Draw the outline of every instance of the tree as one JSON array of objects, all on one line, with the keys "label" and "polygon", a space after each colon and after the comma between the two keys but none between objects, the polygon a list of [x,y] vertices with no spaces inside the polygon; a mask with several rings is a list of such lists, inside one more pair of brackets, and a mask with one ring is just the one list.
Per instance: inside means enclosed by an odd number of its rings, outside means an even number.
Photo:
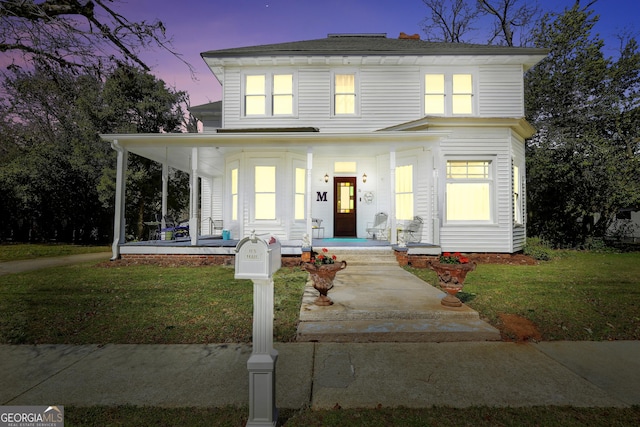
[{"label": "tree", "polygon": [[469,1],[465,0],[452,0],[448,1],[438,0],[422,0],[429,10],[429,14],[422,23],[423,29],[429,41],[461,43],[466,35],[473,30],[472,24],[478,15],[478,10],[471,6]]},{"label": "tree", "polygon": [[478,0],[477,2],[480,13],[493,19],[492,28],[492,33],[488,41],[491,44],[495,42],[509,46],[514,46],[514,36],[518,33],[520,40],[518,45],[523,46],[528,44],[529,40],[529,31],[536,22],[539,15],[538,5],[532,6],[521,0]]},{"label": "tree", "polygon": [[640,190],[638,162],[638,115],[640,80],[640,57],[635,39],[628,39],[617,61],[604,57],[602,50],[604,43],[599,37],[591,35],[598,18],[588,7],[581,8],[577,1],[574,6],[560,14],[547,14],[534,34],[535,46],[551,49],[549,55],[526,74],[525,93],[527,119],[540,131],[527,145],[529,233],[548,239],[557,245],[580,246],[595,238],[603,238],[619,209],[638,205]]},{"label": "tree", "polygon": [[[488,44],[502,44],[510,46],[516,45],[514,39],[519,40],[518,45],[527,45],[529,41],[528,35],[530,30],[535,24],[540,13],[538,8],[525,0],[423,0],[429,11],[427,18],[422,22],[423,28],[428,40],[460,43],[465,42],[470,42],[475,38],[486,37]],[[490,32],[474,36],[473,32],[477,30],[478,25],[492,28]]]},{"label": "tree", "polygon": [[172,50],[171,41],[166,37],[164,24],[160,21],[148,22],[132,22],[109,6],[115,0],[48,0],[37,2],[33,0],[0,0],[0,52],[22,54],[26,62],[31,63],[35,57],[41,61],[71,69],[100,71],[116,60],[135,65],[149,72],[149,67],[140,59],[138,52],[151,46],[159,47],[168,51],[180,58],[179,54]]},{"label": "tree", "polygon": [[[15,68],[12,75],[4,81],[4,88],[8,95],[5,112],[1,123],[0,146],[6,154],[0,157],[0,190],[2,205],[0,210],[6,219],[0,226],[0,237],[27,240],[55,239],[65,241],[94,239],[109,235],[113,217],[115,155],[110,147],[98,135],[114,131],[141,132],[177,131],[183,119],[182,103],[186,94],[168,89],[163,82],[138,69],[122,65],[104,81],[91,74],[76,74],[57,65],[44,63],[31,72]],[[136,208],[128,211],[129,233],[139,238],[142,234],[142,216],[156,210],[161,187],[160,166],[131,155],[130,165],[131,185],[128,203]],[[171,186],[180,186],[180,191],[169,202],[183,205],[188,196],[184,195],[188,180],[182,175],[173,172]]]}]

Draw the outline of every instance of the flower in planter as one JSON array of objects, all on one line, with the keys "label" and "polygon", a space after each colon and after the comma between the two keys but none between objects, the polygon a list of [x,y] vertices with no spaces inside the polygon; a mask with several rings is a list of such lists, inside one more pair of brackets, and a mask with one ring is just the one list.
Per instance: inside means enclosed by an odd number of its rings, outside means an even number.
[{"label": "flower in planter", "polygon": [[311,258],[311,263],[312,263],[318,266],[320,265],[327,264],[334,264],[337,258],[335,255],[329,255],[328,253],[328,249],[323,247],[322,252],[323,253],[317,254],[316,252],[312,253],[315,255]]},{"label": "flower in planter", "polygon": [[439,258],[439,262],[442,264],[465,264],[470,262],[469,258],[466,257],[461,254],[462,253],[456,252],[452,254],[448,252],[444,252]]}]

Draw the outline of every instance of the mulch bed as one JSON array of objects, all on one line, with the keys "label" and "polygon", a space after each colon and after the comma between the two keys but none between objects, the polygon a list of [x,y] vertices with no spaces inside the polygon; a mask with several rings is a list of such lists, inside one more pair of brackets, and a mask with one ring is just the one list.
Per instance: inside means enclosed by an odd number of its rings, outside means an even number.
[{"label": "mulch bed", "polygon": [[534,265],[539,264],[537,260],[529,256],[522,254],[513,254],[491,253],[480,254],[480,253],[467,255],[470,260],[480,264],[500,264],[523,265]]}]

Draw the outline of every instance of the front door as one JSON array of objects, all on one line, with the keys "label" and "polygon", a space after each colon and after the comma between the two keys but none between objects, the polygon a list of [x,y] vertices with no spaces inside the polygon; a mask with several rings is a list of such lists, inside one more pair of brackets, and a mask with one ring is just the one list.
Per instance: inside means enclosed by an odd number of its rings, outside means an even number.
[{"label": "front door", "polygon": [[334,237],[357,237],[356,218],[356,177],[334,177]]}]

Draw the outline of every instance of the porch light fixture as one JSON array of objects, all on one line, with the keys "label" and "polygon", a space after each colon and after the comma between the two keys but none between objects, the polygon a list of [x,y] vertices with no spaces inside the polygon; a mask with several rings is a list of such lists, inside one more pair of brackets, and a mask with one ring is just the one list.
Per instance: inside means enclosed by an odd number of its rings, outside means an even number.
[{"label": "porch light fixture", "polygon": [[324,182],[327,183],[328,183],[329,179],[329,177],[327,173],[325,173],[324,178]]},{"label": "porch light fixture", "polygon": [[367,179],[367,176],[365,172],[362,177],[362,182],[365,183],[366,183]]}]

